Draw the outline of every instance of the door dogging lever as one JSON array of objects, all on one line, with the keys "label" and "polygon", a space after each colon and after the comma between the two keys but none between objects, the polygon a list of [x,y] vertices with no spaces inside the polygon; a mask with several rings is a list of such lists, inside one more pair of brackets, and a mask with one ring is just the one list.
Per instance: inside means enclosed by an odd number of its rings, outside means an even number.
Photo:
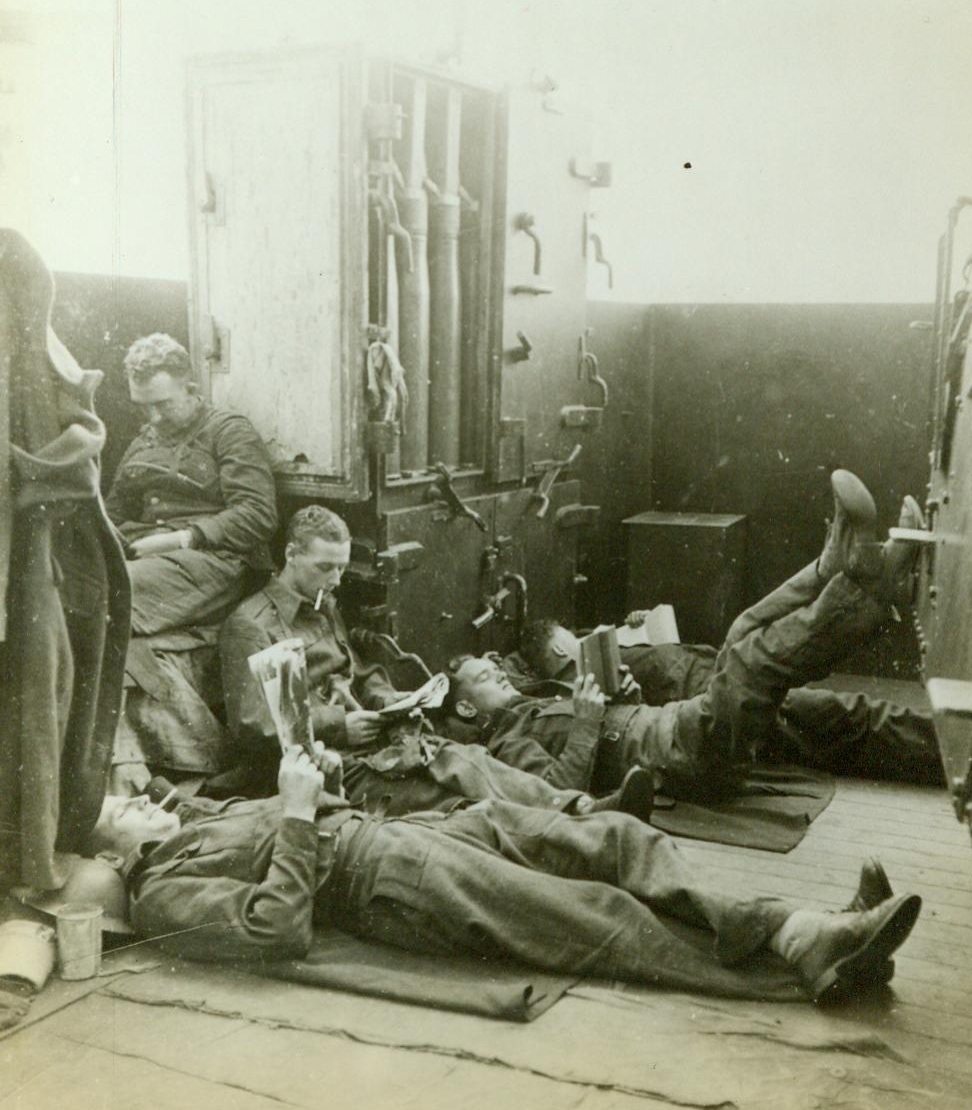
[{"label": "door dogging lever", "polygon": [[568,468],[575,463],[582,450],[582,444],[576,444],[569,456],[565,459],[554,462],[544,472],[536,489],[533,494],[533,499],[541,502],[536,514],[537,519],[543,519],[549,510],[551,489],[563,470]]},{"label": "door dogging lever", "polygon": [[435,495],[438,499],[444,501],[455,516],[465,516],[472,520],[482,533],[488,533],[488,526],[482,517],[460,498],[452,483],[452,476],[444,463],[436,462],[431,468],[438,476],[433,487]]}]

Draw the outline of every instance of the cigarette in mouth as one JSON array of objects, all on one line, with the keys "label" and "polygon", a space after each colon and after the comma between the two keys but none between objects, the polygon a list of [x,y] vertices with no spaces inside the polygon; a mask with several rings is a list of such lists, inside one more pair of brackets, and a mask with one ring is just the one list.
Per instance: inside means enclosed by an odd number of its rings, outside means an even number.
[{"label": "cigarette in mouth", "polygon": [[325,592],[324,588],[320,588],[317,593],[315,602],[313,607],[315,611],[319,611],[323,602],[325,596]]},{"label": "cigarette in mouth", "polygon": [[160,809],[165,810],[168,804],[178,793],[178,787],[173,787],[158,804]]}]

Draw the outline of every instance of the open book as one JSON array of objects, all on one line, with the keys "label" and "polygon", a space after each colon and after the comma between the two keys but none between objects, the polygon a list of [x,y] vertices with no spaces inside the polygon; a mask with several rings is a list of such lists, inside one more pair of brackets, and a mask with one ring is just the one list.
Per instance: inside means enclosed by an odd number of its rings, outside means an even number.
[{"label": "open book", "polygon": [[281,641],[250,656],[248,662],[252,674],[258,679],[275,727],[282,750],[297,744],[316,760],[313,744],[314,736],[310,710],[308,675],[303,642],[298,637]]},{"label": "open book", "polygon": [[600,625],[579,641],[578,675],[592,674],[601,690],[606,696],[611,697],[619,691],[621,682],[619,642],[617,629],[610,625]]},{"label": "open book", "polygon": [[652,646],[661,644],[680,643],[679,635],[673,606],[666,604],[659,604],[652,609],[644,611],[644,620],[642,624],[634,628],[625,625],[618,629],[617,634],[618,644],[622,647],[630,647],[642,645]]},{"label": "open book", "polygon": [[441,707],[449,688],[449,679],[445,674],[439,673],[430,678],[424,685],[393,703],[385,706],[377,712],[384,716],[393,716],[406,715],[416,709],[429,709]]}]

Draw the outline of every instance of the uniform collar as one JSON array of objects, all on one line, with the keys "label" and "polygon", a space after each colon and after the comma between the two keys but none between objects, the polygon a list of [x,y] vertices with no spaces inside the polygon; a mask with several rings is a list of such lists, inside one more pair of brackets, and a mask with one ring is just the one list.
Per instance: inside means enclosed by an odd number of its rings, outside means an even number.
[{"label": "uniform collar", "polygon": [[333,597],[326,597],[320,610],[315,611],[309,601],[282,582],[276,574],[265,587],[264,591],[273,603],[283,621],[287,624],[293,624],[302,607],[306,607],[308,611],[319,617],[330,618],[334,603]]},{"label": "uniform collar", "polygon": [[180,828],[174,831],[171,836],[159,839],[149,839],[142,842],[128,854],[119,870],[121,876],[127,885],[139,873],[143,865],[156,849],[178,836],[182,830],[181,824]]},{"label": "uniform collar", "polygon": [[160,434],[157,428],[151,424],[145,425],[145,436],[150,443],[171,444],[181,443],[195,435],[208,418],[211,411],[211,406],[201,398],[196,414],[188,424],[171,434]]}]

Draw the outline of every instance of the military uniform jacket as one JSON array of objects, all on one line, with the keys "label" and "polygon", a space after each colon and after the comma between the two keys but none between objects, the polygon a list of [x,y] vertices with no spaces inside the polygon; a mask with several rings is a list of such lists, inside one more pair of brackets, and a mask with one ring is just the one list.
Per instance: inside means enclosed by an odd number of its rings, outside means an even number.
[{"label": "military uniform jacket", "polygon": [[275,487],[268,451],[249,421],[240,414],[217,410],[204,403],[192,424],[173,435],[164,435],[150,424],[144,426],[129,446],[120,463],[106,502],[108,514],[129,541],[162,530],[192,529],[195,547],[243,555],[254,568],[272,567],[266,543],[277,526]]},{"label": "military uniform jacket", "polygon": [[249,670],[248,656],[284,639],[299,638],[304,642],[311,695],[311,712],[316,735],[330,746],[340,749],[346,744],[345,714],[350,708],[378,709],[398,699],[399,693],[393,688],[382,667],[364,665],[349,642],[343,619],[332,599],[327,598],[321,611],[317,611],[275,577],[261,590],[244,601],[224,623],[220,636],[220,653],[228,721],[234,738],[264,748],[268,740],[277,751],[276,731],[257,680]]},{"label": "military uniform jacket", "polygon": [[585,791],[590,788],[598,746],[602,735],[618,735],[625,730],[639,707],[628,705],[609,706],[603,721],[575,717],[570,696],[557,696],[552,698],[525,698],[493,714],[485,728],[486,746],[491,756],[519,769],[539,776],[554,786]]},{"label": "military uniform jacket", "polygon": [[168,947],[188,957],[219,960],[261,956],[273,959],[304,956],[311,944],[315,901],[334,869],[340,827],[356,814],[340,799],[331,797],[314,822],[283,817],[279,798],[201,805],[194,800],[177,808],[184,826],[166,841],[143,844],[125,864],[133,928],[142,935],[169,936]]}]

